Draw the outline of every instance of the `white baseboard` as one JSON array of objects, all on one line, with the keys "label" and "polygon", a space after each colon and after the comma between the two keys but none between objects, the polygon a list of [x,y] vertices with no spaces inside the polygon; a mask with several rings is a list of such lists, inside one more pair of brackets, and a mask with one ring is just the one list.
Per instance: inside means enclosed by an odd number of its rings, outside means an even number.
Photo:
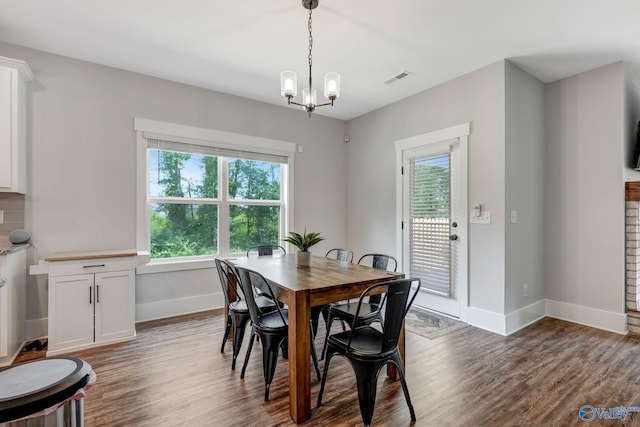
[{"label": "white baseboard", "polygon": [[621,334],[628,333],[627,322],[627,315],[623,313],[616,313],[594,308],[550,300],[541,300],[505,315],[473,307],[468,307],[468,323],[473,326],[502,335],[509,335],[545,317],[550,317]]},{"label": "white baseboard", "polygon": [[550,300],[545,300],[546,309],[545,310],[547,316],[580,324],[621,334],[626,334],[628,331],[626,313],[616,313],[594,308],[556,301]]},{"label": "white baseboard", "polygon": [[10,357],[2,358],[0,358],[0,368],[10,366],[20,353],[25,345],[27,341],[23,341],[22,343]]},{"label": "white baseboard", "polygon": [[544,299],[536,302],[507,314],[505,317],[505,325],[506,335],[509,335],[543,318],[546,316],[546,307]]},{"label": "white baseboard", "polygon": [[506,324],[505,317],[503,314],[492,312],[474,307],[468,307],[467,314],[467,322],[471,325],[492,332],[502,335],[506,335]]},{"label": "white baseboard", "polygon": [[225,302],[222,293],[213,293],[211,294],[201,295],[183,298],[160,301],[141,304],[136,304],[136,322],[146,321],[160,319],[209,310],[224,307]]},{"label": "white baseboard", "polygon": [[[627,334],[627,317],[625,313],[618,313],[551,300],[541,300],[506,315],[474,307],[468,307],[467,314],[467,320],[470,325],[505,336],[513,333],[547,316],[621,334]],[[221,293],[212,293],[204,295],[146,303],[136,305],[136,322],[160,319],[220,308],[224,307],[225,302]],[[25,333],[28,339],[40,338],[47,335],[47,318],[27,320]]]}]

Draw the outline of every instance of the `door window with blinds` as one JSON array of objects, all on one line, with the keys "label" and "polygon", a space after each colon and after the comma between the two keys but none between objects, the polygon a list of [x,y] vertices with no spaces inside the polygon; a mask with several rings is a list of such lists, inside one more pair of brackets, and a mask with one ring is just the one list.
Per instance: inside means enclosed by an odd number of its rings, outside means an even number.
[{"label": "door window with blinds", "polygon": [[451,188],[451,163],[450,152],[424,157],[412,158],[409,163],[410,167],[410,199],[409,214],[410,224],[409,237],[410,277],[421,277],[423,289],[447,296],[451,293],[450,281],[451,275],[450,260],[451,256],[450,239],[450,228],[451,208],[450,204]]},{"label": "door window with blinds", "polygon": [[148,138],[147,143],[147,207],[149,222],[149,246],[152,259],[160,259],[240,253],[252,246],[260,244],[278,244],[285,233],[287,156],[277,155]]}]

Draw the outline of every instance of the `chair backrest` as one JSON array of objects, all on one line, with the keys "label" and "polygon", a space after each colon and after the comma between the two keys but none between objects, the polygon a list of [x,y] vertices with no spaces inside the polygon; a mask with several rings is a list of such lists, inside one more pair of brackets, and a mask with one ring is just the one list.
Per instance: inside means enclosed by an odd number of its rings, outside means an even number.
[{"label": "chair backrest", "polygon": [[266,245],[259,245],[251,247],[247,250],[246,256],[249,257],[251,252],[257,252],[259,256],[268,256],[273,255],[273,250],[281,250],[285,254],[287,253],[284,247],[277,245],[273,245],[270,244]]},{"label": "chair backrest", "polygon": [[372,253],[364,255],[359,259],[358,264],[366,264],[371,263],[371,267],[379,269],[393,271],[393,272],[397,271],[397,260],[393,256],[389,255],[381,254]]},{"label": "chair backrest", "polygon": [[[375,291],[380,292],[382,288],[386,288],[385,309],[384,319],[382,323],[383,340],[381,352],[389,351],[397,347],[400,334],[404,319],[416,296],[421,286],[421,282],[419,278],[412,278],[408,279],[401,279],[373,285],[365,290],[360,296],[356,312],[355,319],[357,319],[365,297]],[[350,349],[353,332],[357,322],[354,320],[348,342],[348,347]],[[414,290],[411,289],[413,285],[417,285]]]},{"label": "chair backrest", "polygon": [[[254,324],[258,324],[263,314],[255,302],[254,291],[255,288],[265,291],[276,302],[276,298],[274,292],[266,279],[259,273],[255,271],[241,267],[235,267],[239,277],[241,286],[243,291],[251,320]],[[287,324],[287,320],[284,317],[279,304],[275,304],[284,324]]]},{"label": "chair backrest", "polygon": [[[357,264],[366,264],[371,263],[371,267],[378,269],[385,270],[389,270],[391,266],[394,273],[397,269],[397,260],[392,256],[383,254],[371,253],[363,255],[359,260]],[[377,304],[381,302],[381,295],[377,294],[370,297],[369,302]]]},{"label": "chair backrest", "polygon": [[[215,258],[215,263],[220,279],[221,285],[227,306],[236,301],[242,299],[242,294],[239,290],[240,282],[233,265],[226,261],[221,259]],[[229,290],[232,290],[234,296],[230,295]]]},{"label": "chair backrest", "polygon": [[325,257],[330,258],[334,258],[339,261],[352,262],[354,254],[350,249],[335,248],[330,250],[326,253]]}]

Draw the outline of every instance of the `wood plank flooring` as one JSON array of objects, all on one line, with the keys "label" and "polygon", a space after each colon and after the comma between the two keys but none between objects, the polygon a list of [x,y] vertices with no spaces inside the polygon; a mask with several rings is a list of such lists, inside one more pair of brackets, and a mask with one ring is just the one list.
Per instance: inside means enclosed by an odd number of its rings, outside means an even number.
[{"label": "wood plank flooring", "polygon": [[[577,426],[585,424],[578,416],[579,407],[587,404],[597,407],[640,406],[640,337],[624,336],[550,318],[546,318],[507,338],[471,327],[431,340],[407,332],[407,379],[419,426]],[[240,379],[241,359],[235,372],[231,371],[231,342],[223,354],[219,351],[224,323],[221,313],[204,313],[185,317],[139,325],[137,340],[130,342],[72,354],[89,362],[97,374],[97,383],[88,393],[85,403],[85,423],[89,426],[294,426],[288,414],[287,362],[280,358],[271,390],[271,401],[263,402],[263,382],[260,344],[255,343],[245,380]],[[322,407],[316,407],[319,382],[312,376],[312,418],[304,426],[362,426],[352,369],[343,358],[333,358]],[[373,426],[409,426],[411,422],[400,384],[386,380],[383,370],[380,376]],[[624,424],[616,420],[601,421],[597,419],[588,425],[640,425],[640,413],[632,413]],[[322,337],[318,335],[315,346],[320,349]],[[240,357],[244,358],[245,342]]]}]

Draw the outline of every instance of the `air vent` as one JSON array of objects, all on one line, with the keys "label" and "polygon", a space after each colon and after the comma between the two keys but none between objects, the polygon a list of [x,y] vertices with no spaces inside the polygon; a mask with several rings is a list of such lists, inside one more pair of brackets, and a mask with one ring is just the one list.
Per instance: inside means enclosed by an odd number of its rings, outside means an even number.
[{"label": "air vent", "polygon": [[384,81],[385,84],[391,84],[412,74],[411,72],[407,71],[403,71]]}]

